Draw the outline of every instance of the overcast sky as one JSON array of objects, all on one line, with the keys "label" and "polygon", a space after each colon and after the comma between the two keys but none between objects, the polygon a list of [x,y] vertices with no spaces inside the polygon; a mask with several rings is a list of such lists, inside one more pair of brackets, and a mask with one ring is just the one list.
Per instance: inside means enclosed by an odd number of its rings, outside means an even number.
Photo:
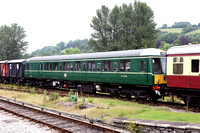
[{"label": "overcast sky", "polygon": [[[55,45],[62,41],[67,42],[71,40],[82,39],[89,39],[93,29],[89,26],[91,22],[92,17],[96,15],[96,10],[101,8],[102,5],[105,5],[111,9],[116,5],[120,6],[124,3],[128,4],[130,3],[134,3],[134,0],[0,0],[1,5],[0,8],[0,26],[5,25],[9,26],[13,23],[16,23],[24,28],[27,36],[25,40],[29,42],[29,46],[27,50],[28,53],[45,46]],[[160,27],[164,24],[168,24],[170,27],[174,22],[187,21],[192,24],[196,24],[200,23],[200,7],[199,9],[200,1],[198,0],[139,0],[142,2],[146,2],[151,8],[154,12],[154,19],[157,24],[157,27]]]}]

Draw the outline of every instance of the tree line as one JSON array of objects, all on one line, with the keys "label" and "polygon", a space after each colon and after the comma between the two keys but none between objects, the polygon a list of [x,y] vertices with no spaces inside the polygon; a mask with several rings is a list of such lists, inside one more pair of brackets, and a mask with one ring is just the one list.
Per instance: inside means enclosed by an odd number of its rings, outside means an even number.
[{"label": "tree line", "polygon": [[36,56],[43,56],[58,55],[69,54],[73,54],[84,53],[93,52],[91,47],[88,44],[87,46],[88,39],[82,39],[84,40],[76,39],[78,40],[70,41],[67,43],[62,41],[57,44],[55,45],[57,46],[46,46],[41,49],[38,49],[29,54],[27,54],[26,53],[25,58],[28,58]]}]

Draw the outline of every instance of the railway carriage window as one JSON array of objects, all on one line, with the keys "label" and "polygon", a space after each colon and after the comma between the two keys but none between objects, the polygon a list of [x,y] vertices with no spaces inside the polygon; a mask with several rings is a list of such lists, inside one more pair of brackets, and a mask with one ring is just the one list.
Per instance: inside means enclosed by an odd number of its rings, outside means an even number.
[{"label": "railway carriage window", "polygon": [[50,63],[50,69],[48,70],[52,70],[52,63]]},{"label": "railway carriage window", "polygon": [[88,62],[87,66],[87,70],[90,71],[92,71],[92,62]]},{"label": "railway carriage window", "polygon": [[161,74],[161,65],[160,58],[155,58],[153,59],[154,73],[157,74]]},{"label": "railway carriage window", "polygon": [[173,64],[173,74],[183,74],[183,64]]},{"label": "railway carriage window", "polygon": [[101,71],[101,63],[97,63],[97,71]]},{"label": "railway carriage window", "polygon": [[95,71],[95,61],[92,61],[92,71]]},{"label": "railway carriage window", "polygon": [[95,61],[88,61],[87,70],[90,71],[95,71]]},{"label": "railway carriage window", "polygon": [[46,68],[46,70],[49,70],[49,63],[47,63]]},{"label": "railway carriage window", "polygon": [[103,71],[111,71],[111,61],[103,61]]},{"label": "railway carriage window", "polygon": [[79,61],[80,62],[75,62],[75,66],[74,70],[76,71],[80,71],[81,69],[81,62]]},{"label": "railway carriage window", "polygon": [[58,70],[58,63],[53,63],[53,70]]},{"label": "railway carriage window", "polygon": [[70,69],[71,70],[73,70],[73,62],[71,62]]},{"label": "railway carriage window", "polygon": [[17,71],[19,68],[19,64],[17,64]]},{"label": "railway carriage window", "polygon": [[70,64],[71,63],[67,62],[66,67],[67,67],[66,70],[70,70]]},{"label": "railway carriage window", "polygon": [[120,60],[120,71],[130,71],[130,60]]},{"label": "railway carriage window", "polygon": [[177,62],[177,57],[174,57],[173,60],[173,62]]},{"label": "railway carriage window", "polygon": [[83,70],[86,71],[86,63],[83,63]]},{"label": "railway carriage window", "polygon": [[192,66],[192,72],[199,72],[199,60],[195,59],[193,59],[191,63],[193,64],[191,64]]},{"label": "railway carriage window", "polygon": [[59,70],[62,70],[62,63],[59,63]]},{"label": "railway carriage window", "polygon": [[46,65],[48,64],[44,63],[44,70],[46,70]]},{"label": "railway carriage window", "polygon": [[183,62],[183,57],[180,57],[180,62]]},{"label": "railway carriage window", "polygon": [[118,69],[118,62],[113,62],[113,71],[117,71]]},{"label": "railway carriage window", "polygon": [[29,64],[27,64],[26,69],[29,70]]},{"label": "railway carriage window", "polygon": [[183,74],[183,60],[184,62],[183,57],[178,58],[180,57],[174,57],[173,60],[173,74]]},{"label": "railway carriage window", "polygon": [[63,62],[63,70],[65,70],[66,66],[65,67],[65,62]]},{"label": "railway carriage window", "polygon": [[146,68],[145,70],[145,61],[140,61],[140,70],[141,72],[145,72]]}]

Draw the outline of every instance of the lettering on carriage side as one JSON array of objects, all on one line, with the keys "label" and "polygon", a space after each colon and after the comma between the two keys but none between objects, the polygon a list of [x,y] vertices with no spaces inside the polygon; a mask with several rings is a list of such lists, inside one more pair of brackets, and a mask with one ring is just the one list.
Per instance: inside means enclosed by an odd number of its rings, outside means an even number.
[{"label": "lettering on carriage side", "polygon": [[125,78],[129,77],[126,75],[121,75],[121,77]]}]

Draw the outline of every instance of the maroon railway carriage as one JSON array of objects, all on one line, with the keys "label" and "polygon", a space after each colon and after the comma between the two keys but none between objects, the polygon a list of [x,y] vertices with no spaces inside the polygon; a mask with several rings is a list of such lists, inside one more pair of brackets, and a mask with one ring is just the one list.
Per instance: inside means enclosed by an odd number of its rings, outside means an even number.
[{"label": "maroon railway carriage", "polygon": [[200,60],[200,44],[199,44],[194,45],[190,44],[188,45],[171,47],[167,52],[167,86],[169,89],[173,89],[177,96],[182,97],[185,102],[189,102],[191,104],[199,104],[200,106],[200,64],[199,66]]}]

